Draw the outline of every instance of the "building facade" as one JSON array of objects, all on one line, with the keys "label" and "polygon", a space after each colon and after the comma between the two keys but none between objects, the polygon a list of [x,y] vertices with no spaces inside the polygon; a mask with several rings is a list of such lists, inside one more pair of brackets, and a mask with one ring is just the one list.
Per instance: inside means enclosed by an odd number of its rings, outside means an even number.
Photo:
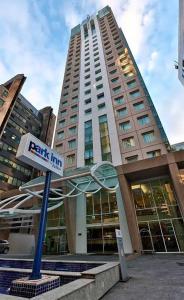
[{"label": "building facade", "polygon": [[179,79],[184,86],[184,0],[179,0],[179,32],[178,49],[178,75]]},{"label": "building facade", "polygon": [[[29,132],[50,146],[51,146],[55,124],[55,116],[51,107],[45,107],[38,111],[25,97],[20,94],[20,90],[26,78],[22,75],[18,75],[16,76],[0,86],[0,120],[2,121],[1,125],[0,140],[0,201],[20,193],[18,189],[23,183],[27,182],[36,177],[39,176],[39,172],[30,166],[16,159],[16,153],[20,142],[21,136]],[[34,235],[36,234],[38,222],[38,218],[34,218],[32,214],[27,214],[16,216],[13,215],[0,218],[0,239],[8,239],[10,243],[10,250],[14,253],[32,253],[35,245],[35,240]],[[35,205],[31,200],[27,206],[29,207]]]},{"label": "building facade", "polygon": [[[55,121],[55,117],[51,107],[45,107],[39,111],[21,95],[19,89],[17,90],[14,86],[15,82],[20,77],[15,76],[14,78],[1,86],[2,94],[5,98],[0,108],[1,119],[3,124],[1,132],[0,147],[0,193],[17,188],[23,183],[28,181],[36,175],[38,174],[33,168],[26,164],[17,160],[16,155],[17,149],[22,135],[23,135],[29,132],[51,146]],[[4,107],[8,105],[8,110]]]},{"label": "building facade", "polygon": [[[183,210],[182,197],[183,189],[180,171],[184,165],[178,163],[174,155],[170,158],[170,146],[154,105],[123,33],[118,26],[111,9],[107,6],[72,29],[71,34],[59,109],[55,138],[55,149],[65,157],[65,170],[90,166],[101,161],[111,161],[117,169],[120,186],[116,193],[100,192],[95,194],[89,193],[85,196],[77,198],[74,202],[68,200],[68,205],[50,214],[48,220],[47,235],[53,244],[49,248],[51,253],[64,251],[67,241],[70,252],[80,253],[107,252],[116,252],[117,248],[115,236],[115,229],[120,227],[124,237],[125,252],[129,253],[142,251],[169,252],[184,251],[181,235],[183,238]],[[65,226],[72,206],[76,216],[75,227],[72,233],[70,229]],[[163,166],[157,166],[162,160]],[[182,153],[180,160],[184,158]]]}]

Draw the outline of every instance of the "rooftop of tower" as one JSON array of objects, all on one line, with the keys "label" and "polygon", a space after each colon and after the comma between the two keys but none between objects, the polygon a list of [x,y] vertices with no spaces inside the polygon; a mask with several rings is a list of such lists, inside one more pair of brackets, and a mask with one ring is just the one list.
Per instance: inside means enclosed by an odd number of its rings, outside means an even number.
[{"label": "rooftop of tower", "polygon": [[85,25],[88,21],[96,15],[99,19],[112,12],[111,7],[109,6],[105,6],[105,7],[97,12],[97,14],[92,14],[90,17],[89,14],[86,18],[86,19],[83,20],[82,23],[77,25],[71,29],[71,37],[75,36],[77,34],[81,31],[81,25]]}]

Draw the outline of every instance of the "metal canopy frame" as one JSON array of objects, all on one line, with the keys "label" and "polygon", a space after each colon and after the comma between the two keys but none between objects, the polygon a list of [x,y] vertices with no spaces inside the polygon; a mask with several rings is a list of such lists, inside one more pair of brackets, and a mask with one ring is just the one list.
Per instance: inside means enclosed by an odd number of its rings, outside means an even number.
[{"label": "metal canopy frame", "polygon": [[[48,212],[58,208],[63,205],[64,199],[76,197],[82,194],[92,193],[96,193],[102,189],[109,191],[115,191],[119,185],[116,170],[112,163],[108,162],[100,162],[90,168],[78,168],[74,170],[66,171],[63,178],[57,175],[53,175],[51,180],[51,184],[56,183],[61,183],[65,182],[69,191],[65,195],[62,188],[51,188],[49,198]],[[43,188],[45,177],[46,176],[42,176],[37,178],[30,181],[19,188],[20,191],[26,193],[19,194],[0,201],[0,218],[12,217],[15,215],[30,215],[39,214],[41,210],[41,205],[36,207],[26,208],[24,205],[29,201],[35,198],[42,201],[43,193]],[[109,179],[113,179],[114,182],[113,186],[108,183]]]}]

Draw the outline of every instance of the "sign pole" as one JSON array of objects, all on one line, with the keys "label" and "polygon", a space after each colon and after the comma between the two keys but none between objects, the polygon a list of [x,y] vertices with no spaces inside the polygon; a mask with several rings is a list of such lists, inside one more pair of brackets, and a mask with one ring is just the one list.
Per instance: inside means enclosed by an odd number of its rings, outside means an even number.
[{"label": "sign pole", "polygon": [[29,279],[32,280],[40,279],[41,277],[40,268],[41,270],[41,263],[43,244],[45,236],[46,227],[47,215],[48,201],[50,188],[51,176],[52,172],[51,171],[47,171],[46,174],[44,190],[42,202],[41,212],[40,214],[39,229],[37,243],[34,260],[33,265],[32,272]]},{"label": "sign pole", "polygon": [[126,261],[124,252],[123,241],[121,230],[116,229],[115,232],[116,232],[116,236],[118,249],[120,264],[121,273],[122,281],[125,282],[129,280],[129,276],[128,275]]}]

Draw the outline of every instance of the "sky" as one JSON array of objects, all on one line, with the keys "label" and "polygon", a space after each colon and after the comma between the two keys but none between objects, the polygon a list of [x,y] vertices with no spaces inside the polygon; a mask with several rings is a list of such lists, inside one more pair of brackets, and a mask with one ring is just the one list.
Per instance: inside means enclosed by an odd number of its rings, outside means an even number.
[{"label": "sky", "polygon": [[90,15],[107,5],[111,6],[119,26],[123,31],[138,65],[161,120],[167,135],[171,144],[184,141],[184,88],[178,79],[177,71],[174,67],[174,60],[177,60],[178,42],[178,0],[85,0],[9,0],[0,0],[0,85],[12,77],[19,73],[23,73],[27,78],[21,93],[38,109],[48,105],[53,107],[55,114],[57,114],[67,54],[71,28],[82,22],[88,14]]}]

